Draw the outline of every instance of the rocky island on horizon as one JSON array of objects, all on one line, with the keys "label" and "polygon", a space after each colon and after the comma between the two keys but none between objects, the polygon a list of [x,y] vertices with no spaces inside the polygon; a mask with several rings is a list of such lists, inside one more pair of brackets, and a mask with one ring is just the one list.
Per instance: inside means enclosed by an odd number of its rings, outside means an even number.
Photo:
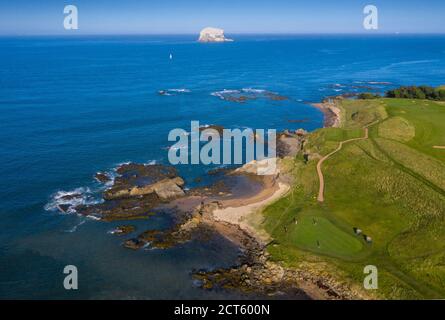
[{"label": "rocky island on horizon", "polygon": [[234,40],[232,39],[225,38],[224,31],[223,29],[211,27],[207,27],[203,29],[202,28],[198,41],[201,42],[231,42]]}]

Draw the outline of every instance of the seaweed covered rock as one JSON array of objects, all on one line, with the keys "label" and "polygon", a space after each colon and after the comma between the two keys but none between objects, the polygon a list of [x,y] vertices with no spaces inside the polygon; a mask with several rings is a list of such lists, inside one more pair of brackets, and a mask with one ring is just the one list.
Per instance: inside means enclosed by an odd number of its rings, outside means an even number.
[{"label": "seaweed covered rock", "polygon": [[115,229],[110,232],[111,234],[121,236],[129,234],[135,231],[136,230],[135,226],[131,225],[123,225],[115,228]]},{"label": "seaweed covered rock", "polygon": [[176,170],[174,167],[159,165],[153,165],[135,164],[131,163],[129,164],[125,164],[117,169],[118,177],[116,178],[112,187],[104,192],[103,196],[105,200],[109,200],[143,196],[155,193],[161,200],[165,200],[177,197],[183,196],[184,194],[182,187],[184,183],[183,179],[177,176]]}]

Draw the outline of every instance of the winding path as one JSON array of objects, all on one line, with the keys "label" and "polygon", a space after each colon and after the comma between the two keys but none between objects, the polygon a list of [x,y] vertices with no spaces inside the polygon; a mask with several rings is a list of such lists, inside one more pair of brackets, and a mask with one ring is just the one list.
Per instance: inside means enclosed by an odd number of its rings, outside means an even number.
[{"label": "winding path", "polygon": [[317,164],[317,171],[319,179],[319,191],[317,199],[320,202],[324,202],[324,192],[325,186],[323,173],[321,167],[324,161],[325,161],[333,155],[342,149],[343,145],[350,142],[368,139],[369,135],[369,131],[368,128],[373,125],[380,121],[378,120],[375,121],[367,125],[363,128],[364,130],[364,137],[345,140],[340,142],[339,146],[333,151],[319,160]]}]

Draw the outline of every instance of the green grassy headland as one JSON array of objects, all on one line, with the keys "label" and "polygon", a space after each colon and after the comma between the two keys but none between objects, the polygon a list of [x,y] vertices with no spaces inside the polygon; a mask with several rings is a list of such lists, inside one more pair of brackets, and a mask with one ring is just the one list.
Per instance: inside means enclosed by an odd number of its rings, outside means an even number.
[{"label": "green grassy headland", "polygon": [[[380,98],[369,100],[342,100],[339,105],[342,111],[342,128],[324,128],[311,133],[305,146],[305,151],[315,155],[323,156],[336,149],[340,141],[363,136],[363,127],[377,120],[369,129],[369,138],[345,144],[342,149],[323,163],[323,172],[325,179],[325,200],[321,204],[317,199],[319,181],[316,170],[317,158],[305,163],[302,154],[291,160],[291,173],[296,178],[290,194],[263,210],[264,219],[263,226],[274,240],[267,248],[273,259],[298,268],[312,268],[315,272],[327,273],[358,288],[362,287],[364,277],[363,268],[367,265],[375,265],[379,272],[379,289],[368,293],[375,298],[404,299],[445,298],[445,150],[433,146],[445,146],[445,103],[421,100]],[[362,230],[362,234],[355,234],[354,227]],[[364,235],[371,237],[372,243],[365,241]]]}]

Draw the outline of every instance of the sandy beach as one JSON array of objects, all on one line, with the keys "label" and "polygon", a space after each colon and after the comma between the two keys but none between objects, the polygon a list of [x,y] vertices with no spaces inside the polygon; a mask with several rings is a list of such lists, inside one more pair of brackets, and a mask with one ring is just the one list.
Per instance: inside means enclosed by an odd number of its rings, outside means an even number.
[{"label": "sandy beach", "polygon": [[322,111],[324,115],[324,127],[340,127],[341,121],[341,109],[336,105],[335,100],[336,99],[330,99],[324,101],[320,103],[316,103],[310,104],[313,106]]},{"label": "sandy beach", "polygon": [[290,185],[280,182],[276,182],[274,185],[265,187],[261,192],[254,196],[243,200],[242,198],[223,201],[223,208],[214,210],[213,215],[215,220],[237,225],[242,229],[263,243],[270,241],[270,236],[265,232],[260,230],[255,226],[253,226],[249,218],[253,215],[261,210],[268,205],[276,201],[286,194],[290,189]]}]

